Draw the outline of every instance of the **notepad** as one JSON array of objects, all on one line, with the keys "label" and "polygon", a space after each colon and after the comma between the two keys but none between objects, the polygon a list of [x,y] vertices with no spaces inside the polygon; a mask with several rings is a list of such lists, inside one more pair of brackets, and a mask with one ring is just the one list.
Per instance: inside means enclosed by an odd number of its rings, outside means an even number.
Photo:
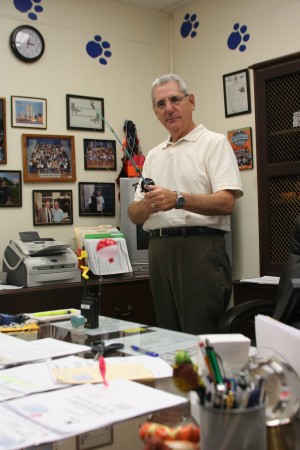
[{"label": "notepad", "polygon": [[[164,378],[172,376],[172,367],[160,358],[155,358],[145,355],[122,357],[114,357],[106,358],[106,381],[111,381],[120,378],[137,381],[145,380],[152,380],[156,378]],[[49,368],[55,381],[59,383],[72,384],[99,383],[104,382],[99,372],[98,362],[81,358],[74,356],[68,357],[49,361]]]}]

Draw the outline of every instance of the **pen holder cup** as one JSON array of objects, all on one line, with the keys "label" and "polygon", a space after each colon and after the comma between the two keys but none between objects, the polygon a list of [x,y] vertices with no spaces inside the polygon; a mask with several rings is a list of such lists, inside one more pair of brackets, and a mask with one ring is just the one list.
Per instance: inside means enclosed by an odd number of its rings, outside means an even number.
[{"label": "pen holder cup", "polygon": [[249,408],[225,409],[219,409],[210,407],[200,406],[201,447],[201,450],[267,450],[267,430],[265,418],[265,404]]}]

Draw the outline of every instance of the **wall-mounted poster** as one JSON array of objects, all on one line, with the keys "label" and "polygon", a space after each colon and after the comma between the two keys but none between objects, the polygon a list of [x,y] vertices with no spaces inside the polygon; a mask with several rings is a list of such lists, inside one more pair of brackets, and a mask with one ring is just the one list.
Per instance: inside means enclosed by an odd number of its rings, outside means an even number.
[{"label": "wall-mounted poster", "polygon": [[228,131],[228,139],[232,147],[235,154],[237,160],[238,166],[240,170],[251,169],[253,168],[253,159],[252,140],[252,136],[251,127],[244,128]]}]

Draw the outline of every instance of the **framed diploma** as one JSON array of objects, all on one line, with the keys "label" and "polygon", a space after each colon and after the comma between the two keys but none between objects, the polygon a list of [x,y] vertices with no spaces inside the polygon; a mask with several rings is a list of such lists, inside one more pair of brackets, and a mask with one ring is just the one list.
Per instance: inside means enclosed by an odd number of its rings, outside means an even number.
[{"label": "framed diploma", "polygon": [[249,80],[249,74],[247,69],[223,75],[224,104],[225,106],[225,117],[230,117],[250,113],[251,111],[250,91]]}]

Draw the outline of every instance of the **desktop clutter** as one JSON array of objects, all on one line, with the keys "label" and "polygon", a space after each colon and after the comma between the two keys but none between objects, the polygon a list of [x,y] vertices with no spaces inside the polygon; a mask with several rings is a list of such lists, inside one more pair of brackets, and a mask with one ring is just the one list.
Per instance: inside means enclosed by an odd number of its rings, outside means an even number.
[{"label": "desktop clutter", "polygon": [[[176,352],[173,368],[173,381],[178,390],[190,394],[191,410],[195,423],[184,423],[180,426],[171,427],[158,423],[146,422],[140,429],[140,436],[146,445],[143,450],[198,449],[201,442],[201,450],[258,450],[274,449],[285,450],[296,447],[287,446],[286,438],[290,442],[296,438],[285,435],[292,434],[290,428],[285,428],[299,412],[300,400],[300,374],[288,361],[275,351],[270,341],[262,341],[262,345],[256,349],[250,348],[250,340],[241,334],[230,334],[226,335],[200,335],[198,344],[199,350],[197,364],[187,351],[182,350]],[[267,340],[270,328],[274,333],[277,325],[281,328],[281,324],[265,316],[257,318],[257,330],[260,335],[261,320],[266,327]],[[177,442],[183,435],[186,442]],[[284,325],[286,333],[290,333],[289,327]],[[281,338],[287,345],[287,341],[281,333]],[[266,342],[269,347],[263,347]],[[300,336],[298,331],[298,341]]]}]

